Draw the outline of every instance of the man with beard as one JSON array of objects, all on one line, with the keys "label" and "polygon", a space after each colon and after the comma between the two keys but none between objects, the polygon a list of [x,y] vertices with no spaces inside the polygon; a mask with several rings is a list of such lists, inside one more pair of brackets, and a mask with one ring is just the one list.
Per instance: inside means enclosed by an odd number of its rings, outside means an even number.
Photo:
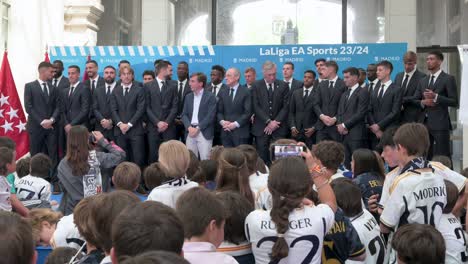
[{"label": "man with beard", "polygon": [[113,128],[114,126],[112,119],[112,114],[110,106],[111,95],[116,85],[115,76],[116,78],[116,69],[112,66],[109,65],[104,68],[104,77],[105,85],[99,86],[96,89],[93,95],[93,102],[92,106],[94,115],[96,118],[96,124],[95,129],[103,134],[105,138],[109,140],[109,141],[114,140]]},{"label": "man with beard", "polygon": [[369,95],[372,95],[374,90],[378,89],[380,85],[380,83],[378,79],[377,78],[377,65],[375,64],[368,64],[367,71],[367,78],[368,80],[367,89],[369,93]]},{"label": "man with beard", "polygon": [[52,84],[60,90],[62,90],[69,87],[69,80],[68,78],[63,76],[63,72],[64,68],[63,63],[61,60],[56,60],[53,62],[53,66],[55,70],[54,75],[52,80]]},{"label": "man with beard", "polygon": [[[88,77],[88,81],[87,79],[84,83],[91,91],[91,95],[92,97],[94,93],[97,88],[100,87],[104,86],[105,83],[104,78],[100,77],[98,73],[98,64],[95,60],[91,60],[86,63],[86,67],[85,70]],[[89,131],[93,131],[95,130],[96,120],[92,107],[92,101],[90,105],[91,108],[89,112],[89,124],[88,129]]]}]

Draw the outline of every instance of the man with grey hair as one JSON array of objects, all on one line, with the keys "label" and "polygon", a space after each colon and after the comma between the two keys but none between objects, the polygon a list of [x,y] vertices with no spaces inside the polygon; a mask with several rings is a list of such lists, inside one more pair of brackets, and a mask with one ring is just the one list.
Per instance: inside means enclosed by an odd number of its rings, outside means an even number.
[{"label": "man with grey hair", "polygon": [[287,117],[288,119],[289,90],[284,82],[276,78],[277,68],[275,64],[271,61],[267,61],[262,65],[263,76],[264,78],[255,82],[252,89],[253,110],[255,115],[252,132],[255,135],[256,147],[260,157],[268,164],[270,164],[269,146],[272,141],[286,137],[288,130]]},{"label": "man with grey hair", "polygon": [[225,80],[229,89],[222,90],[218,93],[217,116],[217,122],[222,126],[221,137],[221,142],[224,147],[236,147],[242,144],[248,144],[250,135],[250,118],[252,114],[251,97],[250,92],[246,87],[239,85],[240,71],[236,68],[230,68],[226,73]]}]

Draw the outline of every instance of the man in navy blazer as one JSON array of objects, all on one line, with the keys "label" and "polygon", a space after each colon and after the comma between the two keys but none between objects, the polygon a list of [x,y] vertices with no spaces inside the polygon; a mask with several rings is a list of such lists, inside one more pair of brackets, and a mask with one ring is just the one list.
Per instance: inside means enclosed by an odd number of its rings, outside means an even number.
[{"label": "man in navy blazer", "polygon": [[424,109],[419,121],[424,123],[428,129],[431,138],[429,154],[429,159],[436,155],[440,155],[451,156],[450,143],[450,130],[452,130],[451,122],[449,114],[448,107],[452,107],[457,108],[459,104],[458,99],[457,86],[454,76],[445,73],[440,67],[444,59],[443,54],[439,51],[431,51],[426,58],[426,63],[430,74],[422,79],[419,83],[415,96],[415,103]]},{"label": "man in navy blazer", "polygon": [[222,90],[218,93],[217,122],[222,126],[221,137],[221,142],[224,147],[236,147],[242,144],[248,144],[250,135],[250,118],[252,114],[251,99],[250,92],[246,87],[239,85],[240,71],[235,68],[230,68],[226,73],[226,84],[229,88]]},{"label": "man in navy blazer", "polygon": [[209,158],[213,142],[216,110],[216,96],[211,92],[205,90],[206,81],[207,79],[205,74],[199,72],[191,75],[190,80],[190,85],[192,92],[187,95],[184,104],[182,115],[182,120],[186,129],[187,136],[186,139],[186,144],[188,149],[193,151],[201,160],[205,160]]}]

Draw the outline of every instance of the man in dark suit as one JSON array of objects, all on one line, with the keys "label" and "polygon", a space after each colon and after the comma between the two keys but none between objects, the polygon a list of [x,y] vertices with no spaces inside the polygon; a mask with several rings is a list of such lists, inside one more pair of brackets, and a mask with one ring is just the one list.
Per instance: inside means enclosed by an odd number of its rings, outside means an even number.
[{"label": "man in dark suit", "polygon": [[317,130],[317,142],[324,140],[331,140],[339,142],[340,140],[340,136],[337,131],[336,126],[336,115],[340,98],[342,94],[346,89],[345,83],[337,76],[338,66],[335,61],[327,61],[324,68],[322,70],[323,75],[327,80],[320,83],[317,90],[317,94],[314,101],[314,110],[319,119],[315,127]]},{"label": "man in dark suit", "polygon": [[293,63],[288,61],[289,62],[284,63],[283,66],[282,70],[283,72],[283,80],[287,85],[291,95],[295,90],[300,89],[303,87],[303,83],[300,81],[293,78],[294,72],[294,65]]},{"label": "man in dark suit", "polygon": [[313,99],[315,96],[317,88],[313,86],[316,75],[314,71],[310,70],[306,70],[304,73],[304,77],[303,81],[304,85],[303,89],[298,89],[293,92],[290,99],[289,108],[289,126],[291,130],[291,134],[292,138],[298,141],[306,143],[307,147],[310,148],[316,143],[315,125],[317,121],[317,117],[313,109]]},{"label": "man in dark suit", "polygon": [[404,123],[417,122],[421,118],[422,112],[421,106],[417,104],[414,104],[414,96],[416,92],[419,81],[426,76],[426,75],[418,70],[416,65],[417,61],[417,57],[416,53],[412,51],[407,51],[403,58],[405,71],[397,74],[395,78],[395,84],[401,87],[402,93],[402,106],[400,119],[400,123]]},{"label": "man in dark suit", "polygon": [[[86,62],[86,66],[85,70],[88,77],[88,79],[83,83],[90,89],[91,93],[92,97],[95,91],[98,87],[103,87],[105,86],[105,82],[104,78],[100,77],[98,73],[98,63],[94,60],[90,60]],[[91,104],[91,108],[89,114],[89,124],[88,129],[91,131],[95,130],[96,123],[96,119],[94,115],[94,111],[92,109],[92,101]]]},{"label": "man in dark suit", "polygon": [[377,65],[372,63],[370,65],[369,63],[366,70],[368,83],[367,83],[366,87],[370,96],[373,94],[374,90],[379,89],[380,83],[377,77]]},{"label": "man in dark suit", "polygon": [[187,95],[184,104],[182,115],[182,120],[186,129],[187,136],[186,141],[187,148],[195,153],[202,160],[209,159],[214,137],[214,128],[216,116],[216,96],[212,93],[204,89],[207,78],[203,73],[198,72],[191,75],[190,80],[190,85],[192,92]]},{"label": "man in dark suit", "polygon": [[226,83],[229,88],[227,90],[223,90],[218,94],[217,115],[217,121],[222,127],[221,136],[221,140],[224,147],[236,147],[242,144],[248,144],[250,136],[250,118],[252,114],[252,102],[250,92],[247,88],[239,84],[240,72],[237,68],[230,68],[226,73]]},{"label": "man in dark suit", "polygon": [[430,159],[436,155],[443,155],[451,158],[450,139],[450,131],[452,128],[448,107],[452,107],[456,108],[459,106],[457,88],[456,82],[454,76],[445,73],[440,67],[444,59],[443,54],[439,51],[432,51],[427,55],[426,62],[430,75],[422,78],[418,85],[415,97],[415,103],[419,105],[423,110],[423,114],[419,121],[424,123],[428,129],[431,141],[431,146],[428,155]]},{"label": "man in dark suit", "polygon": [[337,116],[337,128],[338,132],[342,137],[342,142],[345,148],[345,165],[347,169],[351,169],[350,165],[352,154],[356,149],[367,147],[367,130],[365,120],[367,114],[369,102],[369,96],[367,90],[359,85],[359,76],[360,74],[358,68],[350,67],[343,71],[345,84],[348,89],[341,95]]},{"label": "man in dark suit", "polygon": [[115,124],[114,133],[117,143],[127,154],[127,160],[136,163],[138,166],[143,167],[145,163],[144,129],[143,126],[143,116],[145,112],[145,94],[143,88],[137,83],[133,81],[134,75],[133,69],[125,66],[120,72],[120,76],[121,84],[116,86],[113,91],[111,97],[111,108],[113,123]]},{"label": "man in dark suit", "polygon": [[399,125],[399,118],[401,107],[401,101],[402,95],[400,87],[391,81],[390,76],[394,66],[388,61],[384,60],[377,64],[377,77],[380,82],[380,85],[374,89],[370,97],[370,106],[367,121],[368,119],[370,134],[369,139],[370,147],[375,150],[377,145],[378,144],[383,133],[388,127]]},{"label": "man in dark suit", "polygon": [[323,58],[319,58],[314,61],[314,65],[316,66],[316,72],[318,76],[316,78],[313,85],[314,87],[318,88],[319,83],[327,79],[326,78],[324,75],[325,66],[326,60]]},{"label": "man in dark suit", "polygon": [[[222,83],[223,80],[225,75],[225,69],[223,66],[219,65],[214,65],[211,70],[210,77],[210,83],[206,84],[205,90],[212,92],[215,96],[218,101],[218,95],[221,90],[227,90],[228,88],[226,84]],[[222,129],[221,125],[217,124],[215,124],[215,129],[213,143],[214,146],[222,144],[221,139],[221,133]]]},{"label": "man in dark suit", "polygon": [[256,79],[256,72],[255,68],[251,67],[247,67],[244,72],[244,78],[246,82],[245,86],[250,90],[252,87],[252,86]]},{"label": "man in dark suit", "polygon": [[97,86],[93,94],[93,111],[96,118],[96,122],[95,129],[103,134],[106,139],[110,140],[115,140],[114,133],[114,124],[112,120],[112,115],[110,103],[111,101],[111,95],[116,85],[116,69],[112,66],[109,65],[104,68],[104,75],[105,85],[101,86]]},{"label": "man in dark suit", "polygon": [[54,75],[52,81],[52,85],[53,85],[58,88],[59,91],[64,89],[68,88],[70,83],[69,82],[68,78],[63,76],[63,72],[64,68],[63,63],[61,60],[56,60],[53,62],[53,66],[55,70],[54,73]]},{"label": "man in dark suit", "polygon": [[148,159],[150,164],[158,160],[158,154],[160,143],[176,138],[176,130],[174,122],[177,114],[178,103],[177,88],[174,82],[168,82],[167,77],[169,74],[167,61],[160,61],[157,66],[157,70],[158,74],[155,80],[144,85],[146,97],[146,114],[148,118],[148,126],[147,124],[148,134],[149,155]]},{"label": "man in dark suit", "polygon": [[288,123],[289,97],[289,89],[283,81],[276,79],[277,67],[272,61],[267,61],[262,65],[263,79],[256,81],[253,86],[252,91],[253,108],[255,116],[253,125],[252,132],[255,137],[255,144],[260,157],[264,160],[266,164],[271,164],[270,160],[269,147],[271,142],[278,139],[286,137],[289,129]]},{"label": "man in dark suit", "polygon": [[189,84],[189,67],[187,62],[182,61],[178,63],[177,70],[177,78],[178,76],[177,84],[177,88],[178,106],[177,115],[175,120],[176,132],[176,139],[181,141],[185,144],[185,128],[181,119],[182,112],[186,95],[191,92]]},{"label": "man in dark suit", "polygon": [[[84,84],[79,81],[80,75],[80,69],[77,65],[73,65],[68,67],[68,76],[70,83],[70,87],[62,91],[61,104],[62,117],[64,122],[64,126],[65,134],[68,133],[72,126],[81,125],[88,126],[89,121],[88,117],[90,108],[91,98],[91,92]],[[65,146],[63,149],[65,150]]]},{"label": "man in dark suit", "polygon": [[[58,160],[57,151],[57,129],[58,131],[57,122],[59,120],[60,110],[59,102],[60,96],[60,91],[49,82],[52,77],[54,70],[52,65],[47,62],[41,62],[38,67],[39,76],[38,80],[26,84],[24,91],[24,99],[25,109],[28,114],[27,129],[30,141],[30,154],[33,156],[38,153],[43,153],[49,156],[52,161],[53,168],[55,168]],[[59,181],[52,174],[52,182]]]}]

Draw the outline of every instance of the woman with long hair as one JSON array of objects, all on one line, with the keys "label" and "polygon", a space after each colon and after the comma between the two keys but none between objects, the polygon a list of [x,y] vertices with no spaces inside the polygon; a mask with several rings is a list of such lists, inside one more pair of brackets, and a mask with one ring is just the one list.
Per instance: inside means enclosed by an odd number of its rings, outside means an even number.
[{"label": "woman with long hair", "polygon": [[353,180],[359,187],[361,191],[362,197],[367,210],[368,210],[368,201],[371,196],[376,194],[380,197],[382,193],[383,184],[385,178],[384,169],[379,160],[380,157],[375,154],[372,150],[366,149],[356,149],[352,155],[351,168],[354,176]]},{"label": "woman with long hair", "polygon": [[218,171],[216,180],[217,184],[216,191],[218,192],[229,191],[234,191],[239,193],[243,196],[254,206],[255,195],[250,187],[249,180],[249,172],[246,159],[244,153],[240,150],[233,148],[226,148],[221,154],[218,161]]},{"label": "woman with long hair", "polygon": [[[67,136],[67,150],[66,155],[60,162],[58,166],[58,177],[63,187],[63,196],[60,204],[59,209],[64,215],[68,215],[72,213],[75,206],[82,198],[96,194],[102,191],[102,182],[100,168],[111,168],[116,166],[125,159],[126,154],[122,149],[113,143],[109,143],[99,131],[95,131],[90,134],[85,126],[73,126],[70,130]],[[106,150],[108,152],[95,151],[94,144]]]},{"label": "woman with long hair", "polygon": [[[252,244],[252,250],[257,264],[270,263],[321,263],[321,255],[324,236],[332,227],[337,206],[335,196],[329,184],[329,179],[323,175],[323,170],[317,167],[309,151],[302,153],[307,162],[297,157],[288,157],[277,160],[271,167],[268,182],[268,187],[272,196],[272,210],[255,210],[248,215],[245,222],[245,229],[247,237]],[[315,205],[305,198],[312,188],[312,184],[315,184],[321,204]]]}]

